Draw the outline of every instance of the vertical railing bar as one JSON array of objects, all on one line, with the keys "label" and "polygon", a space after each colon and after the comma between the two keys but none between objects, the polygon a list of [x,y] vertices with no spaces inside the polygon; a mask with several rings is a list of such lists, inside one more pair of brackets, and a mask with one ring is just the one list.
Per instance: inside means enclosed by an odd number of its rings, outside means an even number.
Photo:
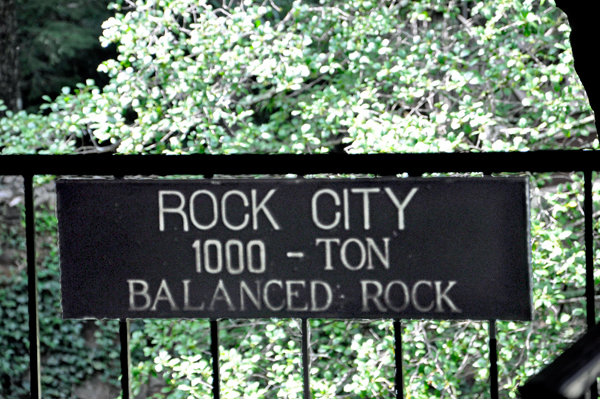
[{"label": "vertical railing bar", "polygon": [[214,399],[220,399],[220,380],[219,357],[219,347],[218,324],[218,320],[210,320],[211,344],[212,367],[213,369],[213,379],[212,390]]},{"label": "vertical railing bar", "polygon": [[[489,348],[490,374],[490,391],[491,399],[499,399],[498,369],[498,365],[497,338],[497,329],[496,320],[488,320],[489,340]],[[493,176],[491,170],[483,170],[483,178],[489,178]]]},{"label": "vertical railing bar", "polygon": [[396,366],[395,383],[397,395],[396,396],[397,399],[404,399],[404,375],[403,364],[402,341],[402,322],[398,319],[394,319],[393,322],[394,333],[395,343],[395,362]]},{"label": "vertical railing bar", "polygon": [[584,173],[584,207],[586,262],[586,302],[587,324],[588,329],[591,329],[595,324],[595,304],[594,297],[595,293],[594,280],[594,267],[593,228],[593,222],[592,217],[593,213],[592,192],[592,171],[587,169]]},{"label": "vertical railing bar", "polygon": [[[122,373],[121,379],[122,399],[131,399],[132,397],[131,381],[132,377],[131,370],[131,360],[130,337],[130,321],[127,319],[120,319],[119,322],[120,357],[121,375]],[[114,175],[115,180],[122,180],[125,175]]]},{"label": "vertical railing bar", "polygon": [[119,336],[121,348],[120,349],[120,362],[122,375],[121,379],[122,399],[132,399],[131,382],[131,363],[130,340],[130,321],[127,319],[121,319],[119,322]]},{"label": "vertical railing bar", "polygon": [[[120,357],[121,374],[121,379],[122,399],[131,399],[132,395],[131,384],[131,361],[130,338],[130,322],[126,319],[120,319],[119,324]],[[115,180],[120,180],[124,178],[124,175],[114,175]]]},{"label": "vertical railing bar", "polygon": [[[301,344],[302,354],[303,385],[303,399],[311,399],[310,382],[310,356],[309,352],[310,340],[310,333],[308,319],[306,318],[301,318],[301,332],[302,340]],[[300,173],[296,176],[303,179],[305,178],[305,174]]]},{"label": "vertical railing bar", "polygon": [[36,264],[35,231],[35,214],[33,190],[33,175],[24,175],[25,206],[26,238],[27,265],[28,285],[28,301],[30,356],[30,390],[32,399],[41,399],[40,349],[39,334],[38,291],[38,282]]},{"label": "vertical railing bar", "polygon": [[[594,252],[593,229],[593,206],[592,189],[593,181],[591,168],[584,170],[584,214],[585,236],[586,268],[586,318],[588,330],[595,326],[596,322],[595,317],[595,292],[594,269]],[[590,388],[589,395],[591,399],[598,399],[598,392],[597,383],[595,380]]]},{"label": "vertical railing bar", "polygon": [[[220,364],[218,320],[212,318],[210,321],[211,349],[212,364],[213,374],[212,391],[214,399],[220,399]],[[215,175],[212,173],[205,173],[204,178],[208,179],[212,179]]]},{"label": "vertical railing bar", "polygon": [[[497,354],[496,320],[488,320],[488,330],[489,340],[488,344],[490,367],[490,393],[491,399],[498,399],[499,395],[498,379]],[[485,169],[482,173],[483,177],[486,178],[492,177],[491,171]]]},{"label": "vertical railing bar", "polygon": [[489,348],[490,370],[490,387],[491,399],[499,399],[498,369],[497,363],[498,361],[497,346],[497,338],[496,334],[497,330],[496,325],[496,320],[489,320]]},{"label": "vertical railing bar", "polygon": [[310,368],[309,347],[310,343],[310,331],[308,325],[308,319],[302,317],[301,321],[302,337],[302,354],[303,376],[303,385],[304,399],[311,399],[309,370]]}]

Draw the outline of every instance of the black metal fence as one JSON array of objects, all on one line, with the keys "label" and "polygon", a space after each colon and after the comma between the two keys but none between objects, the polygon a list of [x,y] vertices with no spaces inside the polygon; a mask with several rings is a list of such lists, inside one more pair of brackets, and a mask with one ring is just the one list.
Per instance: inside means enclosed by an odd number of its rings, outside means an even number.
[{"label": "black metal fence", "polygon": [[[545,151],[514,153],[440,153],[436,154],[284,155],[247,154],[243,155],[193,155],[179,156],[145,155],[108,156],[88,155],[0,155],[0,175],[20,175],[24,177],[29,308],[30,369],[31,377],[31,398],[41,399],[37,271],[35,265],[35,222],[33,191],[33,175],[112,176],[119,178],[128,175],[200,175],[211,177],[216,174],[223,175],[278,175],[293,174],[301,176],[311,174],[368,174],[386,176],[406,173],[410,176],[420,176],[426,173],[461,173],[478,172],[488,176],[493,173],[554,172],[584,172],[585,251],[586,255],[586,308],[588,329],[595,325],[594,278],[592,200],[592,172],[600,169],[600,151]],[[123,399],[131,399],[131,364],[129,342],[129,321],[120,319],[121,362]],[[489,320],[490,386],[491,399],[498,399],[498,378],[496,324],[495,320]],[[213,395],[215,399],[220,399],[218,320],[210,320],[213,379]],[[402,358],[402,320],[394,320],[397,398],[404,398]],[[302,355],[304,398],[310,399],[308,319],[302,319]],[[593,399],[599,398],[595,383],[588,394]]]}]

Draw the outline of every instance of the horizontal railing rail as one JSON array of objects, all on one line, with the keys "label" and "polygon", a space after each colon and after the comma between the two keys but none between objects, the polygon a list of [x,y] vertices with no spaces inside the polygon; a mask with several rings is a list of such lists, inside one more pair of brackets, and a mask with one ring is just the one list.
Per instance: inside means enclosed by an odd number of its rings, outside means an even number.
[{"label": "horizontal railing rail", "polygon": [[526,172],[557,172],[580,171],[600,169],[600,151],[562,150],[547,151],[472,153],[420,153],[398,154],[285,154],[179,155],[98,155],[94,154],[76,155],[0,155],[0,175],[48,174],[53,175],[159,175],[186,174],[302,174],[335,173],[343,174],[364,173],[384,175],[403,173],[413,174],[434,173],[458,173],[481,172],[485,174],[505,172],[509,173]]},{"label": "horizontal railing rail", "polygon": [[[405,173],[410,176],[420,176],[427,173],[482,173],[486,175],[501,173],[584,172],[585,245],[586,251],[586,305],[588,330],[595,325],[592,199],[592,172],[600,169],[600,151],[564,150],[548,151],[489,153],[430,153],[408,154],[286,154],[190,155],[171,156],[165,155],[114,155],[0,155],[0,175],[20,175],[24,177],[28,277],[29,285],[29,299],[31,398],[41,399],[37,272],[35,266],[35,249],[33,175],[104,176],[122,177],[129,176],[202,175],[206,177],[217,175],[256,175],[367,174],[387,176]],[[129,322],[121,319],[120,328],[123,399],[131,399],[131,385],[129,345]],[[489,320],[490,390],[492,399],[498,399],[498,380],[496,326],[495,320]],[[211,320],[211,351],[213,362],[213,395],[215,399],[220,398],[219,367],[218,320]],[[394,320],[396,348],[396,388],[398,398],[404,398],[402,362],[402,325],[400,320]],[[305,399],[310,398],[308,339],[309,334],[308,320],[302,319],[302,344],[304,395]],[[590,390],[592,399],[598,399],[595,384]]]}]

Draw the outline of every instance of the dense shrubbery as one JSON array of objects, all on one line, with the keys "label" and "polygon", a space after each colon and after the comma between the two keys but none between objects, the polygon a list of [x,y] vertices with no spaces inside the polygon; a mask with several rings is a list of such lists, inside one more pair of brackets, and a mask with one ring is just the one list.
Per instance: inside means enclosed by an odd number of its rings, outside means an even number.
[{"label": "dense shrubbery", "polygon": [[[118,348],[114,344],[118,342],[116,322],[99,322],[95,338],[87,342],[82,335],[84,324],[77,320],[62,320],[60,305],[59,267],[56,234],[56,221],[53,210],[41,208],[37,211],[36,230],[43,239],[39,240],[37,253],[39,267],[38,279],[40,323],[40,343],[41,347],[43,396],[53,398],[70,398],[73,388],[96,373],[100,374],[103,378],[116,380],[120,373]],[[0,275],[0,347],[3,351],[0,355],[0,398],[16,398],[27,397],[29,390],[29,369],[28,308],[27,273],[23,270],[11,276]],[[1,242],[4,249],[14,248],[23,255],[25,250],[24,230],[18,226],[3,226],[1,232]],[[21,259],[21,264],[25,265],[25,260]]]},{"label": "dense shrubbery", "polygon": [[339,145],[349,152],[515,150],[597,145],[586,139],[594,122],[582,88],[573,70],[566,17],[548,1],[520,0],[481,2],[432,0],[385,2],[362,1],[295,4],[284,16],[272,6],[249,5],[217,10],[201,1],[164,1],[127,2],[128,11],[106,21],[102,43],[117,43],[120,56],[99,66],[111,76],[111,83],[100,90],[89,81],[47,103],[44,115],[20,113],[1,120],[3,153],[30,152],[59,153],[94,150],[103,145],[122,153],[327,152]]},{"label": "dense shrubbery", "polygon": [[[9,112],[0,122],[0,147],[3,154],[98,152],[187,154],[192,153],[288,152],[350,152],[518,151],[551,148],[598,148],[591,112],[573,66],[566,18],[550,1],[509,0],[481,2],[445,0],[360,1],[281,4],[244,2],[235,8],[219,8],[197,0],[117,2],[117,16],[105,22],[102,42],[118,44],[119,57],[100,66],[112,79],[102,90],[89,81],[50,100],[38,114]],[[581,175],[565,175],[557,186],[557,176],[532,176],[532,235],[535,321],[531,323],[498,322],[500,385],[506,396],[515,397],[515,388],[584,330],[584,262]],[[389,397],[393,388],[394,364],[392,322],[312,320],[312,386],[315,397]],[[407,391],[414,397],[473,397],[488,390],[487,322],[405,322],[404,347]],[[294,320],[222,321],[221,346],[224,397],[299,397],[301,393],[299,326]],[[156,320],[133,324],[134,390],[147,393],[150,382],[161,381],[154,397],[184,398],[208,396],[210,389],[210,362],[207,321]],[[78,323],[56,322],[67,336],[57,337],[57,348],[67,339],[77,343]],[[18,362],[18,367],[0,369],[16,381],[28,367]],[[21,277],[14,276],[5,292],[22,293]],[[56,259],[46,265],[47,274],[56,278]],[[57,304],[43,316],[58,318]],[[51,381],[45,381],[45,396],[51,397]],[[111,358],[99,349],[98,358]]]},{"label": "dense shrubbery", "polygon": [[61,93],[61,87],[72,86],[92,76],[97,77],[101,83],[108,80],[100,74],[93,72],[99,63],[108,58],[114,57],[114,47],[102,48],[98,42],[98,37],[102,32],[101,23],[115,13],[107,8],[111,0],[98,0],[91,2],[80,0],[15,0],[19,58],[19,84],[24,109],[34,110],[44,102],[42,95],[56,96]]}]

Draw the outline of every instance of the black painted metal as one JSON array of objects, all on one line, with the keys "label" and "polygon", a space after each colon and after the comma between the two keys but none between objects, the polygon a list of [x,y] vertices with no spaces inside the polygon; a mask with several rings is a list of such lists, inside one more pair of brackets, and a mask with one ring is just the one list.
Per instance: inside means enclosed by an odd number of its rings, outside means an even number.
[{"label": "black painted metal", "polygon": [[218,320],[210,320],[211,346],[212,365],[213,371],[213,383],[212,390],[214,399],[220,399],[220,377],[219,354],[219,347],[218,324]]},{"label": "black painted metal", "polygon": [[[119,322],[120,355],[120,363],[122,375],[121,379],[122,399],[129,399],[132,397],[131,382],[131,362],[130,339],[130,322],[126,319],[121,319]],[[125,178],[120,174],[114,176],[117,180]]]},{"label": "black painted metal", "polygon": [[488,325],[489,329],[489,348],[490,370],[490,390],[492,399],[498,399],[499,395],[498,374],[498,368],[497,361],[498,357],[497,352],[496,322],[495,320],[490,320]]},{"label": "black painted metal", "polygon": [[600,324],[590,329],[587,333],[561,354],[551,363],[543,368],[540,372],[529,379],[519,390],[522,399],[576,399],[592,397],[589,387],[595,384],[597,378],[600,374]]},{"label": "black painted metal", "polygon": [[594,259],[593,236],[593,223],[592,216],[593,212],[592,191],[593,182],[591,169],[584,172],[584,190],[585,230],[586,266],[586,302],[587,322],[588,330],[592,328],[596,323],[595,320],[595,302],[594,298],[595,294],[594,273]]},{"label": "black painted metal", "polygon": [[26,230],[27,258],[28,290],[29,335],[30,349],[30,373],[31,399],[41,399],[40,359],[39,325],[38,304],[38,284],[36,264],[35,235],[35,211],[33,193],[33,175],[24,175]]},{"label": "black painted metal", "polygon": [[[497,331],[496,320],[489,320],[488,326],[489,334],[489,349],[490,371],[490,391],[491,399],[498,399],[499,395],[498,377],[497,354],[497,338],[496,333]],[[488,178],[492,175],[486,173],[484,177]]]},{"label": "black painted metal", "polygon": [[360,154],[352,155],[330,154],[291,154],[183,155],[179,156],[149,155],[103,156],[92,155],[0,155],[0,174],[5,175],[42,174],[65,175],[111,175],[122,174],[125,170],[127,175],[218,174],[286,174],[291,173],[299,175],[321,173],[369,173],[383,175],[406,173],[415,176],[425,173],[480,172],[487,174],[495,172],[559,172],[592,170],[600,165],[600,151],[559,150],[555,151],[480,153],[430,153],[408,154]]},{"label": "black painted metal", "polygon": [[[387,154],[351,155],[208,155],[170,157],[157,155],[136,155],[105,157],[100,163],[97,155],[0,155],[0,175],[23,175],[25,179],[25,190],[27,253],[29,288],[29,308],[31,376],[31,398],[41,399],[40,376],[39,332],[37,286],[37,274],[35,266],[35,247],[34,212],[32,178],[33,174],[74,175],[111,175],[120,174],[137,175],[203,174],[206,178],[216,174],[281,174],[294,173],[300,175],[318,173],[371,173],[376,174],[407,173],[414,177],[422,173],[477,172],[535,172],[584,171],[585,177],[586,275],[586,287],[588,326],[592,327],[595,323],[594,317],[593,250],[591,179],[592,173],[600,164],[600,153],[595,151],[538,151],[526,153],[507,153]],[[211,351],[213,358],[213,394],[216,399],[220,397],[219,391],[218,322],[211,319]],[[490,322],[490,350],[491,376],[497,369],[497,356],[495,322]],[[400,321],[394,320],[396,341],[401,343]],[[492,397],[497,397],[497,391],[492,388]],[[306,325],[303,319],[303,343]],[[400,381],[403,381],[400,362]],[[395,349],[401,354],[401,346]],[[597,393],[591,397],[598,398]]]},{"label": "black painted metal", "polygon": [[[593,230],[593,218],[592,220],[593,210],[592,187],[593,185],[592,170],[584,170],[584,205],[585,237],[586,259],[586,315],[588,331],[594,327],[596,323],[595,316],[595,293],[594,270],[594,253]],[[598,399],[598,388],[595,380],[590,389],[590,399]]]},{"label": "black painted metal", "polygon": [[395,356],[396,372],[395,376],[396,394],[396,399],[404,399],[404,381],[403,364],[402,341],[402,323],[399,319],[394,319],[393,324],[395,343]]},{"label": "black painted metal", "polygon": [[304,399],[311,399],[310,384],[310,379],[309,375],[310,367],[309,347],[310,343],[310,333],[308,323],[308,319],[302,317],[301,321],[302,337],[302,354],[303,376],[303,385]]},{"label": "black painted metal", "polygon": [[130,324],[129,320],[120,320],[119,323],[120,355],[120,362],[122,374],[121,381],[122,395],[122,399],[132,399],[131,384],[131,365],[130,342]]}]

